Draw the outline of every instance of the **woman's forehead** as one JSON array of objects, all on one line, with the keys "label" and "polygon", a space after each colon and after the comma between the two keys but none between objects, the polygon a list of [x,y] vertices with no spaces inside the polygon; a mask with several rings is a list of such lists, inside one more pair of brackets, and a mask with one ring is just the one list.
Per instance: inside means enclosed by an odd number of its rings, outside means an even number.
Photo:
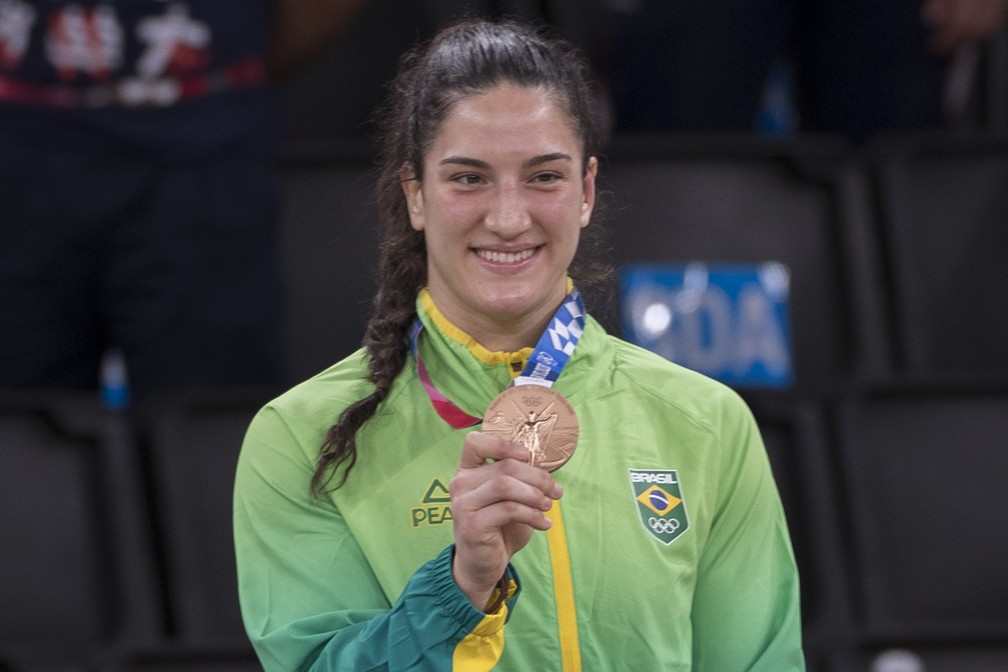
[{"label": "woman's forehead", "polygon": [[505,83],[465,97],[457,101],[448,112],[430,143],[426,158],[438,160],[437,156],[461,153],[465,155],[476,154],[566,153],[579,160],[582,150],[582,140],[578,135],[576,122],[554,93],[542,87],[530,87]]}]

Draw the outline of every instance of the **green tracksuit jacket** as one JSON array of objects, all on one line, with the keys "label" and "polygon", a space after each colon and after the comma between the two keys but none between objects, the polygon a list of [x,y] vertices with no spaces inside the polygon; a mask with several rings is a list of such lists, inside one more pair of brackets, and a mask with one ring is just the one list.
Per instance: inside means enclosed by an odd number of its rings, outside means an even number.
[{"label": "green tracksuit jacket", "polygon": [[[386,401],[358,433],[358,460],[345,486],[313,502],[308,484],[322,436],[344,407],[369,393],[365,356],[360,351],[268,404],[251,423],[239,461],[235,489],[235,538],[242,609],[248,633],[268,672],[300,670],[460,670],[563,671],[647,670],[715,672],[790,672],[804,669],[800,638],[798,580],[784,517],[758,430],[745,404],[728,388],[609,335],[590,317],[584,335],[554,388],[569,399],[580,421],[579,445],[572,459],[554,474],[565,492],[550,514],[555,524],[512,557],[512,597],[500,612],[489,616],[473,608],[451,579],[452,527],[447,491],[467,429],[453,429],[436,414],[410,359]],[[515,360],[530,353],[490,353],[445,321],[424,292],[417,305],[426,327],[418,346],[436,388],[467,412],[478,417],[510,380]]]}]

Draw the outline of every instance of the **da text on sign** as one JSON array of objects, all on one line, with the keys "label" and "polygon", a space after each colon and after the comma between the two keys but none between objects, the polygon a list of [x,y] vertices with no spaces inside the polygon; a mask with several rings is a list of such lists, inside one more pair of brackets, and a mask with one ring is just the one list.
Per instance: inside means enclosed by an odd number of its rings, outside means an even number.
[{"label": "da text on sign", "polygon": [[645,264],[623,266],[620,270],[620,299],[622,324],[625,338],[680,364],[732,385],[743,387],[788,387],[794,381],[789,316],[789,272],[784,265],[771,261],[750,264],[693,263],[663,265]]}]

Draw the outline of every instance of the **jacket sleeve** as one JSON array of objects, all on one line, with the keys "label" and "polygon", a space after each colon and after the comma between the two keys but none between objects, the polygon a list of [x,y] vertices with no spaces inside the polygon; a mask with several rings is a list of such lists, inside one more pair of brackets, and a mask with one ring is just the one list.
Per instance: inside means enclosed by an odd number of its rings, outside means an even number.
[{"label": "jacket sleeve", "polygon": [[785,518],[764,446],[755,422],[745,405],[739,401],[726,410],[721,439],[720,473],[717,482],[717,507],[700,557],[693,607],[694,669],[724,672],[799,672],[805,669],[802,651],[798,577]]},{"label": "jacket sleeve", "polygon": [[362,670],[452,670],[455,657],[464,655],[472,670],[490,669],[502,652],[504,624],[517,593],[517,578],[509,566],[511,589],[508,603],[493,615],[475,609],[454,582],[451,572],[453,546],[417,569],[400,595],[386,595],[334,503],[326,497],[312,498],[308,488],[314,466],[281,416],[268,406],[255,417],[245,438],[236,473],[234,497],[234,530],[240,601],[246,629],[266,672]]}]

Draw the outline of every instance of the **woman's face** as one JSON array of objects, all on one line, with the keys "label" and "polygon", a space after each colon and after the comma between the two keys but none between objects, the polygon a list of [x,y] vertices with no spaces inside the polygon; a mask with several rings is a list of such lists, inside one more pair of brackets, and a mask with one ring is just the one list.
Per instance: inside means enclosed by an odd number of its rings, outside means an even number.
[{"label": "woman's face", "polygon": [[423,161],[423,181],[404,181],[412,227],[424,232],[428,257],[428,287],[437,306],[447,318],[490,350],[512,350],[533,343],[514,341],[519,336],[541,331],[566,294],[566,271],[576,251],[581,228],[588,224],[595,198],[596,159],[592,156],[585,173],[582,144],[567,113],[540,89],[505,84],[461,100],[451,110]]}]

